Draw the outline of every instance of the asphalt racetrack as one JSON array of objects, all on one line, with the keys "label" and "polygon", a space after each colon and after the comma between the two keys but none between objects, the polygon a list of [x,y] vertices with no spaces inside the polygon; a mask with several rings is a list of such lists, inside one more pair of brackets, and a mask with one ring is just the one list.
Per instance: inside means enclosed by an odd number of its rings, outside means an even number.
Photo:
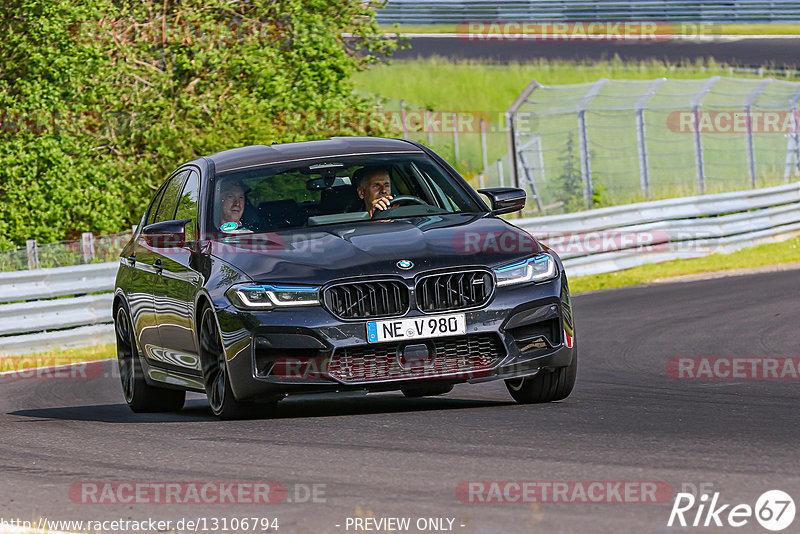
[{"label": "asphalt racetrack", "polygon": [[[776,488],[800,498],[798,380],[688,380],[669,377],[666,365],[675,357],[799,357],[800,271],[787,271],[686,283],[661,284],[580,295],[574,298],[581,361],[577,388],[567,400],[549,405],[520,406],[512,402],[502,382],[459,386],[447,396],[414,400],[391,394],[283,401],[268,418],[221,423],[213,418],[204,398],[195,395],[179,414],[134,415],[126,406],[111,361],[101,362],[106,376],[90,379],[0,379],[0,517],[36,521],[40,518],[83,520],[278,517],[281,533],[355,532],[346,518],[393,517],[453,519],[452,532],[475,534],[504,533],[637,533],[682,530],[667,528],[672,492],[698,487],[720,493],[719,502],[754,505],[763,492]],[[85,504],[73,488],[88,482],[268,481],[281,483],[289,493],[282,504]],[[456,489],[468,481],[654,481],[672,488],[664,502],[615,502],[473,503]],[[767,532],[752,519],[742,528],[689,529],[694,532]],[[314,484],[318,495],[308,501],[307,491]],[[797,532],[798,519],[786,532]]]},{"label": "asphalt racetrack", "polygon": [[523,62],[541,59],[576,61],[589,61],[610,60],[617,56],[626,61],[641,61],[658,60],[671,63],[694,62],[698,59],[713,59],[718,63],[744,67],[756,67],[800,68],[800,38],[754,38],[706,41],[676,40],[652,43],[632,41],[583,41],[470,39],[454,37],[414,37],[407,40],[411,48],[395,51],[393,59],[408,59],[437,56],[455,59],[478,59],[499,62]]}]

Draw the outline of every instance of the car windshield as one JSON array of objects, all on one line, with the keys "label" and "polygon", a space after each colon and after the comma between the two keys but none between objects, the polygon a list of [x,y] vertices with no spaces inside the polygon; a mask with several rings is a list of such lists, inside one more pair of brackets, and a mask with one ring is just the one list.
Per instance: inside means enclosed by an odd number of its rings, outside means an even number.
[{"label": "car windshield", "polygon": [[465,184],[459,184],[438,165],[425,155],[373,155],[366,156],[331,157],[272,165],[220,174],[215,179],[209,230],[231,233],[269,232],[282,229],[301,228],[344,223],[368,223],[381,220],[430,215],[486,211],[465,190]]}]

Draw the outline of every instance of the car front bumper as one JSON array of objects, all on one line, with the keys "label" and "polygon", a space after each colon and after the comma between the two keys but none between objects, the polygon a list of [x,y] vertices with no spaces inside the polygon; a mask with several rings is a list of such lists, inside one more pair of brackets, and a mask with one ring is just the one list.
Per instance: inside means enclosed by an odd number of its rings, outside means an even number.
[{"label": "car front bumper", "polygon": [[[264,400],[290,394],[354,390],[382,391],[399,389],[408,384],[428,380],[459,382],[478,382],[532,375],[542,370],[569,366],[576,354],[572,313],[566,276],[563,272],[560,276],[548,282],[499,288],[487,305],[479,309],[464,311],[467,331],[465,336],[376,344],[367,343],[365,321],[341,321],[320,306],[252,312],[243,311],[231,306],[217,310],[234,395],[241,401]],[[424,344],[431,350],[424,362],[403,362],[399,360],[405,346],[413,343]],[[413,309],[405,317],[440,315],[463,312],[457,310],[428,315]],[[345,361],[345,355],[359,356]],[[451,354],[449,361],[439,354]],[[342,361],[351,362],[346,369]],[[361,367],[351,365],[355,360]]]}]

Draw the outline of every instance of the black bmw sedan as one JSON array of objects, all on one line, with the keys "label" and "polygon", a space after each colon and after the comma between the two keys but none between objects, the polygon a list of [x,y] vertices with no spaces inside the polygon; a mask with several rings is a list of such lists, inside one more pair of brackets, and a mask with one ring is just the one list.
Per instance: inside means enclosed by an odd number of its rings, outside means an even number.
[{"label": "black bmw sedan", "polygon": [[522,209],[526,192],[512,188],[481,189],[490,206],[437,153],[406,139],[352,138],[237,148],[197,159],[177,168],[154,195],[132,239],[122,250],[113,305],[120,372],[125,399],[135,412],[174,411],[182,408],[186,391],[206,392],[213,414],[226,419],[258,415],[287,395],[358,390],[370,392],[399,390],[409,397],[445,394],[457,383],[504,379],[512,398],[521,403],[550,402],[568,397],[576,380],[577,352],[567,278],[557,255],[497,215]]}]

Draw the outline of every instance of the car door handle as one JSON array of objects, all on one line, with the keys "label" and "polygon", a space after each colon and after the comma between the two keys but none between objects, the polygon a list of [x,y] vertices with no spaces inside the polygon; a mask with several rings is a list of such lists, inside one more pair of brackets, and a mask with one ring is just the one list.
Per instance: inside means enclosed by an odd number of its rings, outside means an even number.
[{"label": "car door handle", "polygon": [[162,263],[160,259],[156,259],[153,266],[157,274],[161,274],[163,270]]},{"label": "car door handle", "polygon": [[130,266],[134,266],[136,262],[136,256],[135,254],[131,254],[131,255],[125,258]]}]

